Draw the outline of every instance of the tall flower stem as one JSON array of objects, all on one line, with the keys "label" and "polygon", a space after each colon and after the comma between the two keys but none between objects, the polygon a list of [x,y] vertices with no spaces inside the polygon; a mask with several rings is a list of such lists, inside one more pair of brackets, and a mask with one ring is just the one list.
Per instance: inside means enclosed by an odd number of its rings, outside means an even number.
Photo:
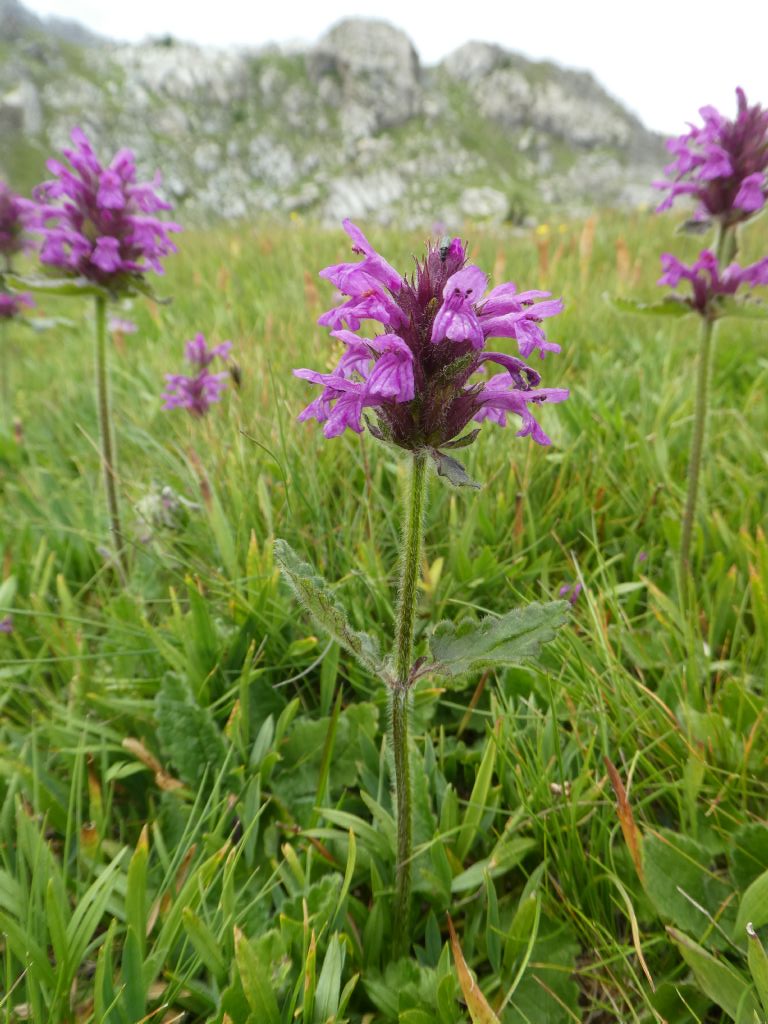
[{"label": "tall flower stem", "polygon": [[409,484],[405,499],[400,579],[395,642],[395,681],[390,690],[390,706],[397,820],[396,886],[394,929],[394,944],[397,952],[406,952],[408,944],[411,879],[412,828],[412,801],[408,745],[408,720],[415,617],[419,568],[423,539],[423,525],[427,487],[427,453],[414,453]]},{"label": "tall flower stem", "polygon": [[[680,582],[683,601],[687,606],[690,570],[690,552],[695,520],[701,469],[707,425],[713,341],[715,321],[706,314],[702,320],[700,338],[696,385],[693,434],[689,458],[686,501],[683,518],[680,551]],[[736,250],[736,240],[735,229],[718,224],[715,249],[719,266],[726,259],[732,259]]]},{"label": "tall flower stem", "polygon": [[120,519],[116,477],[116,460],[111,419],[107,354],[106,297],[99,295],[95,300],[96,383],[102,465],[112,537],[122,570],[127,572],[127,562]]},{"label": "tall flower stem", "polygon": [[709,383],[711,369],[714,322],[706,316],[702,321],[700,338],[696,386],[693,434],[689,458],[686,501],[683,519],[680,554],[681,585],[683,594],[687,593],[690,564],[690,552],[698,495],[700,473],[706,430],[708,407]]}]

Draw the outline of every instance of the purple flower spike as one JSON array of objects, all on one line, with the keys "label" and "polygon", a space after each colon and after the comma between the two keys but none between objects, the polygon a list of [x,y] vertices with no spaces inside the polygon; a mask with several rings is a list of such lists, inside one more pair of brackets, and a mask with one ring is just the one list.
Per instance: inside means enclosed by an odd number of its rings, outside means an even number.
[{"label": "purple flower spike", "polygon": [[[26,228],[30,226],[34,205],[14,194],[6,184],[0,180],[0,257],[6,269],[10,269],[11,257],[29,247],[29,241],[25,234]],[[0,265],[0,272],[4,269]]]},{"label": "purple flower spike", "polygon": [[768,284],[768,256],[744,268],[734,262],[721,271],[715,254],[710,250],[703,250],[695,263],[689,266],[670,253],[661,254],[663,273],[656,284],[675,288],[684,280],[690,283],[693,295],[683,301],[702,316],[714,318],[717,314],[717,300],[722,297],[732,296],[743,286],[750,288]]},{"label": "purple flower spike", "polygon": [[185,346],[186,359],[199,369],[194,376],[175,374],[166,374],[167,390],[161,397],[166,400],[163,409],[186,408],[193,416],[201,417],[207,412],[211,404],[219,401],[226,387],[226,381],[229,375],[226,371],[214,374],[207,369],[215,358],[227,359],[232,346],[231,342],[227,341],[209,349],[203,333],[198,333],[193,340],[187,342]]},{"label": "purple flower spike", "polygon": [[13,633],[14,629],[12,616],[9,614],[3,617],[0,621],[0,633],[9,634]]},{"label": "purple flower spike", "polygon": [[[478,266],[466,265],[466,246],[457,238],[428,246],[411,279],[401,276],[373,248],[356,225],[346,220],[343,227],[354,242],[353,250],[364,258],[358,262],[333,265],[320,273],[340,290],[343,301],[320,317],[319,323],[332,328],[332,336],[345,346],[335,370],[328,374],[300,368],[294,375],[323,387],[322,393],[302,411],[299,420],[314,419],[323,424],[325,437],[336,437],[348,429],[361,434],[365,423],[376,437],[408,450],[438,449],[460,435],[472,420],[489,420],[503,426],[510,412],[523,421],[517,436],[530,436],[542,446],[551,442],[530,411],[536,404],[565,401],[569,393],[563,389],[536,389],[541,376],[517,356],[485,349],[491,337],[512,338],[524,358],[533,352],[560,352],[560,346],[547,341],[540,323],[562,311],[562,300],[551,300],[547,291],[518,292],[514,283],[501,284],[486,294],[489,278]],[[385,330],[372,339],[355,333],[363,320],[372,320]],[[505,371],[488,379],[484,374],[486,362],[495,362]],[[369,409],[376,420],[365,418]]]},{"label": "purple flower spike", "polygon": [[216,357],[227,359],[232,347],[231,341],[226,341],[209,349],[203,333],[198,333],[193,340],[188,341],[185,346],[185,355],[188,361],[196,365],[201,369],[207,368]]},{"label": "purple flower spike", "polygon": [[564,583],[559,589],[558,596],[562,598],[566,598],[572,606],[575,606],[583,589],[583,584],[580,582],[572,584]]},{"label": "purple flower spike", "polygon": [[17,316],[21,311],[22,307],[32,308],[34,303],[30,295],[26,293],[12,293],[0,291],[0,320],[9,320]]},{"label": "purple flower spike", "polygon": [[654,182],[654,186],[669,193],[658,207],[659,211],[669,209],[678,196],[691,195],[697,203],[695,216],[699,219],[719,218],[726,224],[734,224],[746,219],[763,208],[768,198],[768,112],[758,105],[748,106],[744,92],[740,87],[737,91],[738,110],[735,119],[729,120],[710,106],[700,109],[703,125],[691,126],[689,132],[666,143],[674,158],[665,168],[666,180]]},{"label": "purple flower spike", "polygon": [[106,169],[100,163],[83,131],[76,127],[71,135],[75,148],[63,150],[70,167],[56,160],[50,160],[47,165],[54,178],[35,189],[37,207],[34,229],[42,235],[41,261],[66,273],[82,277],[115,292],[126,291],[148,271],[163,273],[162,258],[177,250],[169,235],[182,229],[178,224],[159,220],[154,214],[171,208],[154,190],[160,179],[151,184],[137,182],[134,154],[128,150],[120,150]]}]

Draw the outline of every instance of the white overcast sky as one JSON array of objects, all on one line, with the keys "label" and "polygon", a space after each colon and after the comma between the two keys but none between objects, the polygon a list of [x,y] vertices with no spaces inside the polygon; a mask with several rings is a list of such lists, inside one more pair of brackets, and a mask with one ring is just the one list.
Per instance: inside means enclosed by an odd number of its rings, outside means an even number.
[{"label": "white overcast sky", "polygon": [[210,45],[260,46],[269,42],[313,42],[336,21],[348,16],[382,17],[407,32],[424,63],[435,63],[469,39],[493,42],[534,59],[551,59],[565,66],[591,70],[603,86],[656,130],[678,134],[688,120],[697,120],[697,108],[710,102],[727,114],[735,109],[734,87],[742,84],[750,101],[768,105],[768,0],[634,0],[539,0],[523,3],[512,0],[471,0],[467,3],[426,0],[324,0],[214,0],[129,0],[22,0],[31,11],[75,19],[93,30],[113,38],[136,41],[149,36],[169,33],[179,38]]}]

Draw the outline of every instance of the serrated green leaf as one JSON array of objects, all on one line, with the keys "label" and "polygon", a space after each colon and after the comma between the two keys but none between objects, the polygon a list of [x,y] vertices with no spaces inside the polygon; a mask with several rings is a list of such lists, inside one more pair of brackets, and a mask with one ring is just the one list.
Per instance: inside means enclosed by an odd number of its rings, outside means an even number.
[{"label": "serrated green leaf", "polygon": [[442,448],[449,449],[457,449],[466,447],[472,444],[476,439],[481,431],[482,428],[478,428],[458,438],[442,444]]},{"label": "serrated green leaf", "polygon": [[6,280],[14,288],[59,296],[96,296],[107,297],[109,293],[103,288],[91,281],[83,277],[56,279],[58,278],[37,278],[11,274],[6,276]]},{"label": "serrated green leaf", "polygon": [[298,599],[318,626],[355,657],[366,670],[375,675],[383,675],[384,669],[376,640],[366,633],[353,629],[342,606],[337,602],[329,585],[313,568],[309,563],[303,561],[286,541],[277,538],[274,545],[275,559]]},{"label": "serrated green leaf", "polygon": [[535,602],[520,609],[514,609],[499,617],[487,616],[478,623],[464,622],[457,625],[446,621],[436,624],[429,641],[435,664],[432,671],[451,677],[460,676],[492,667],[517,664],[537,656],[542,645],[555,637],[556,631],[567,621],[569,606],[568,601],[556,601],[543,604]]},{"label": "serrated green leaf", "polygon": [[157,733],[164,751],[172,762],[182,780],[192,786],[198,787],[207,770],[214,774],[222,767],[226,754],[224,740],[208,708],[200,705],[196,702],[189,687],[175,674],[167,672],[155,701],[158,726]]},{"label": "serrated green leaf", "polygon": [[[710,928],[708,917],[718,915],[728,928],[736,915],[718,909],[727,903],[732,891],[723,878],[710,871],[711,854],[691,837],[664,829],[644,836],[642,857],[644,873],[644,888],[651,902],[661,917],[687,932],[700,936]],[[704,908],[704,914],[693,902]]]},{"label": "serrated green leaf", "polygon": [[750,985],[747,979],[728,963],[717,959],[686,935],[668,926],[667,931],[692,971],[702,991],[734,1020],[742,1013],[758,1009],[754,996],[749,991]]},{"label": "serrated green leaf", "polygon": [[529,943],[516,974],[502,1004],[504,1024],[562,1024],[583,1019],[579,1002],[580,990],[573,979],[579,946],[569,926],[542,918],[535,939]]},{"label": "serrated green leaf", "polygon": [[653,316],[682,317],[689,315],[694,312],[691,306],[683,299],[670,296],[670,297],[662,301],[650,303],[646,303],[625,298],[613,297],[609,301],[618,311],[622,312]]},{"label": "serrated green leaf", "polygon": [[431,448],[429,453],[436,467],[438,475],[454,486],[480,489],[481,485],[469,477],[463,464],[458,460],[437,449]]},{"label": "serrated green leaf", "polygon": [[39,334],[51,329],[60,327],[73,328],[77,326],[76,322],[68,318],[62,317],[39,317],[25,316],[17,319],[18,324]]}]

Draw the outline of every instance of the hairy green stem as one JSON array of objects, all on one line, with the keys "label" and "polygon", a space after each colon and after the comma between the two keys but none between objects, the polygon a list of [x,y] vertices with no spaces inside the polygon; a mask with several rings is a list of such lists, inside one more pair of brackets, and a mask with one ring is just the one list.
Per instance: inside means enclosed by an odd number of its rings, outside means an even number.
[{"label": "hairy green stem", "polygon": [[[690,553],[694,528],[701,470],[707,425],[713,341],[715,321],[706,315],[702,319],[697,370],[693,432],[688,467],[686,501],[682,525],[680,553],[680,583],[684,604],[687,604],[690,570]],[[736,249],[735,228],[718,224],[715,245],[718,262],[721,266],[725,259],[732,259]]]},{"label": "hairy green stem", "polygon": [[707,422],[709,386],[712,356],[712,341],[714,330],[714,322],[708,318],[703,318],[701,328],[696,385],[693,434],[690,451],[687,479],[687,494],[682,526],[680,557],[681,583],[684,594],[687,590],[690,567],[690,551],[697,504],[700,474]]},{"label": "hairy green stem", "polygon": [[111,420],[107,352],[106,298],[98,295],[95,300],[96,381],[102,466],[112,538],[122,570],[127,572],[127,562],[120,520],[116,475],[117,467]]},{"label": "hairy green stem", "polygon": [[397,820],[396,888],[394,928],[394,943],[396,952],[408,952],[411,876],[412,830],[412,802],[408,747],[408,717],[418,579],[423,537],[423,525],[427,486],[427,455],[421,452],[414,455],[408,490],[405,501],[402,541],[402,555],[395,642],[395,681],[390,691],[390,706]]}]

